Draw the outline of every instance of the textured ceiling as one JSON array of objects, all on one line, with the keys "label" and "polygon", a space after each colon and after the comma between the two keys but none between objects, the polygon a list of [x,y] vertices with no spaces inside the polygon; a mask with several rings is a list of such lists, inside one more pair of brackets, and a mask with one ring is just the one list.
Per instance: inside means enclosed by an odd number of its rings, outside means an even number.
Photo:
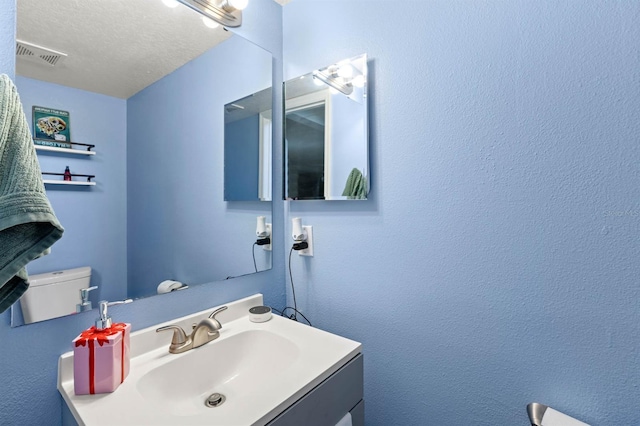
[{"label": "textured ceiling", "polygon": [[18,0],[17,5],[17,39],[65,53],[69,56],[56,66],[34,64],[21,59],[16,61],[16,71],[18,75],[46,81],[121,98],[127,98],[168,74],[232,35],[220,27],[213,29],[205,27],[199,14],[182,5],[172,9],[167,7],[159,0]]}]

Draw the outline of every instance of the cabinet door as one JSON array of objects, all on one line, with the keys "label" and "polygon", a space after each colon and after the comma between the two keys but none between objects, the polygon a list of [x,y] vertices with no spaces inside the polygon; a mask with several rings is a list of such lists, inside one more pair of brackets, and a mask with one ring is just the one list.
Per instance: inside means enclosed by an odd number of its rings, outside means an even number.
[{"label": "cabinet door", "polygon": [[269,426],[333,426],[348,412],[358,405],[363,397],[363,357],[360,353],[339,370],[284,411],[267,425]]}]

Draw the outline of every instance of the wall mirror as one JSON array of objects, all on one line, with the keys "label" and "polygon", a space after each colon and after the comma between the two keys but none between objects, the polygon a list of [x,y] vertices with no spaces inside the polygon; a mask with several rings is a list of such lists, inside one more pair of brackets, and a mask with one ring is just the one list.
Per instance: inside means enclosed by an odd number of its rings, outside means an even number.
[{"label": "wall mirror", "polygon": [[363,54],[325,67],[285,82],[284,86],[285,96],[284,189],[285,199],[294,200],[362,200],[367,198],[370,182],[368,144],[367,55]]},{"label": "wall mirror", "polygon": [[[95,174],[95,186],[82,188],[60,185],[46,185],[47,195],[66,233],[49,254],[28,264],[29,276],[89,266],[92,270],[90,285],[99,287],[89,294],[94,308],[99,300],[117,300],[151,296],[166,297],[160,283],[171,279],[189,286],[214,282],[271,269],[271,252],[256,246],[256,217],[263,216],[271,223],[272,211],[270,191],[263,190],[262,197],[238,201],[224,201],[224,148],[225,106],[253,94],[271,109],[272,54],[222,27],[214,28],[196,12],[180,4],[170,9],[159,0],[139,2],[132,6],[130,0],[57,0],[47,2],[47,13],[43,15],[40,0],[17,1],[17,38],[16,83],[28,121],[33,105],[69,111],[71,141],[95,145],[93,156],[37,151],[42,171],[60,171],[69,166],[72,173]],[[71,314],[81,297],[78,290],[72,296],[63,296],[65,309],[52,317]],[[244,173],[266,176],[272,167],[259,152],[251,155],[265,160]],[[12,326],[25,323],[20,303],[12,307]],[[41,53],[43,47],[54,53]]]}]

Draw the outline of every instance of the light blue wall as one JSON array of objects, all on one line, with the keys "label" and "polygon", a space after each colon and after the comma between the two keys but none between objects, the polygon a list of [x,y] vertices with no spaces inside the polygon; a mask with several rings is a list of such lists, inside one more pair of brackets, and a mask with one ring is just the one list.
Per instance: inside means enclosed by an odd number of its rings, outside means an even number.
[{"label": "light blue wall", "polygon": [[[3,397],[0,407],[0,423],[10,425],[56,425],[61,423],[61,397],[56,389],[57,363],[59,355],[71,349],[70,342],[81,331],[92,323],[95,313],[91,312],[12,329],[9,324],[9,311],[0,315],[0,378],[0,393]],[[210,285],[196,287],[186,292],[179,292],[159,297],[139,300],[129,305],[114,307],[110,310],[114,319],[132,323],[134,329],[139,329],[202,309],[259,292],[264,292],[267,303],[277,306],[284,303],[284,269],[275,268],[270,271]],[[281,36],[279,32],[267,31],[270,27],[281,28],[281,8],[270,0],[253,0],[245,12],[242,36],[274,49],[274,66],[276,78],[281,80]],[[0,9],[0,72],[14,76],[15,21],[15,1],[4,0]],[[275,210],[274,219],[274,229],[282,229],[283,223],[281,190],[277,185],[274,189]],[[282,265],[284,261],[283,252],[274,249],[274,265]],[[274,173],[282,173],[281,159],[275,155]],[[274,244],[279,248],[283,245],[282,232],[276,232]],[[275,137],[274,153],[281,152],[280,137]],[[276,106],[283,100],[276,90]],[[275,134],[280,136],[281,126],[275,125]],[[273,123],[278,123],[282,116],[278,112]]]},{"label": "light blue wall", "polygon": [[70,111],[71,141],[95,144],[96,156],[85,156],[41,153],[37,154],[42,171],[62,173],[68,164],[72,173],[95,175],[96,187],[80,187],[46,186],[47,195],[58,218],[65,228],[64,237],[54,245],[50,254],[28,264],[29,275],[84,266],[92,267],[91,285],[97,285],[99,289],[93,292],[91,298],[96,303],[100,300],[116,300],[126,298],[127,285],[126,230],[126,101],[116,98],[22,77],[16,77],[16,83],[27,118],[31,124],[32,106],[36,105]]},{"label": "light blue wall", "polygon": [[9,75],[12,79],[15,75],[15,44],[16,22],[16,0],[0,0],[0,28],[3,28],[0,32],[0,72]]},{"label": "light blue wall", "polygon": [[285,79],[360,53],[369,53],[372,74],[371,107],[372,192],[370,200],[361,202],[290,202],[290,216],[302,216],[303,222],[314,226],[315,258],[293,258],[298,306],[318,326],[364,343],[367,425],[527,425],[525,404],[534,401],[544,402],[594,425],[640,424],[640,287],[639,238],[640,224],[640,107],[639,2],[563,1],[341,1],[295,0],[283,8]]},{"label": "light blue wall", "polygon": [[224,185],[225,191],[224,196],[225,200],[244,201],[252,201],[258,199],[259,164],[260,124],[259,114],[225,124],[224,142]]},{"label": "light blue wall", "polygon": [[[239,37],[232,37],[127,100],[128,222],[128,271],[129,297],[136,297],[153,294],[158,284],[167,279],[175,279],[190,285],[246,274],[255,271],[252,256],[257,216],[265,216],[271,224],[271,203],[260,202],[226,203],[223,195],[224,169],[224,105],[266,88],[271,82],[271,54]],[[272,253],[255,249],[258,268],[263,271]]]}]

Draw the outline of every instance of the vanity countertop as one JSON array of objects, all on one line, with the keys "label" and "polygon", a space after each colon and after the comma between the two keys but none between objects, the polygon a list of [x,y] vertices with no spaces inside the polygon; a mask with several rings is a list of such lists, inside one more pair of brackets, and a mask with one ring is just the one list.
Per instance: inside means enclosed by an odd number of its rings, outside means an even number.
[{"label": "vanity countertop", "polygon": [[[115,392],[109,394],[87,395],[75,395],[73,379],[73,352],[63,354],[59,360],[58,388],[79,425],[115,424],[122,425],[264,425],[338,370],[362,351],[360,343],[275,315],[265,323],[249,322],[248,309],[264,302],[259,294],[227,304],[229,308],[216,317],[223,325],[219,338],[198,348],[179,354],[169,354],[170,333],[156,333],[155,328],[174,323],[189,331],[192,324],[209,315],[216,307],[132,333],[130,374]],[[217,407],[206,407],[204,401],[213,393],[224,394],[225,401]]]}]

